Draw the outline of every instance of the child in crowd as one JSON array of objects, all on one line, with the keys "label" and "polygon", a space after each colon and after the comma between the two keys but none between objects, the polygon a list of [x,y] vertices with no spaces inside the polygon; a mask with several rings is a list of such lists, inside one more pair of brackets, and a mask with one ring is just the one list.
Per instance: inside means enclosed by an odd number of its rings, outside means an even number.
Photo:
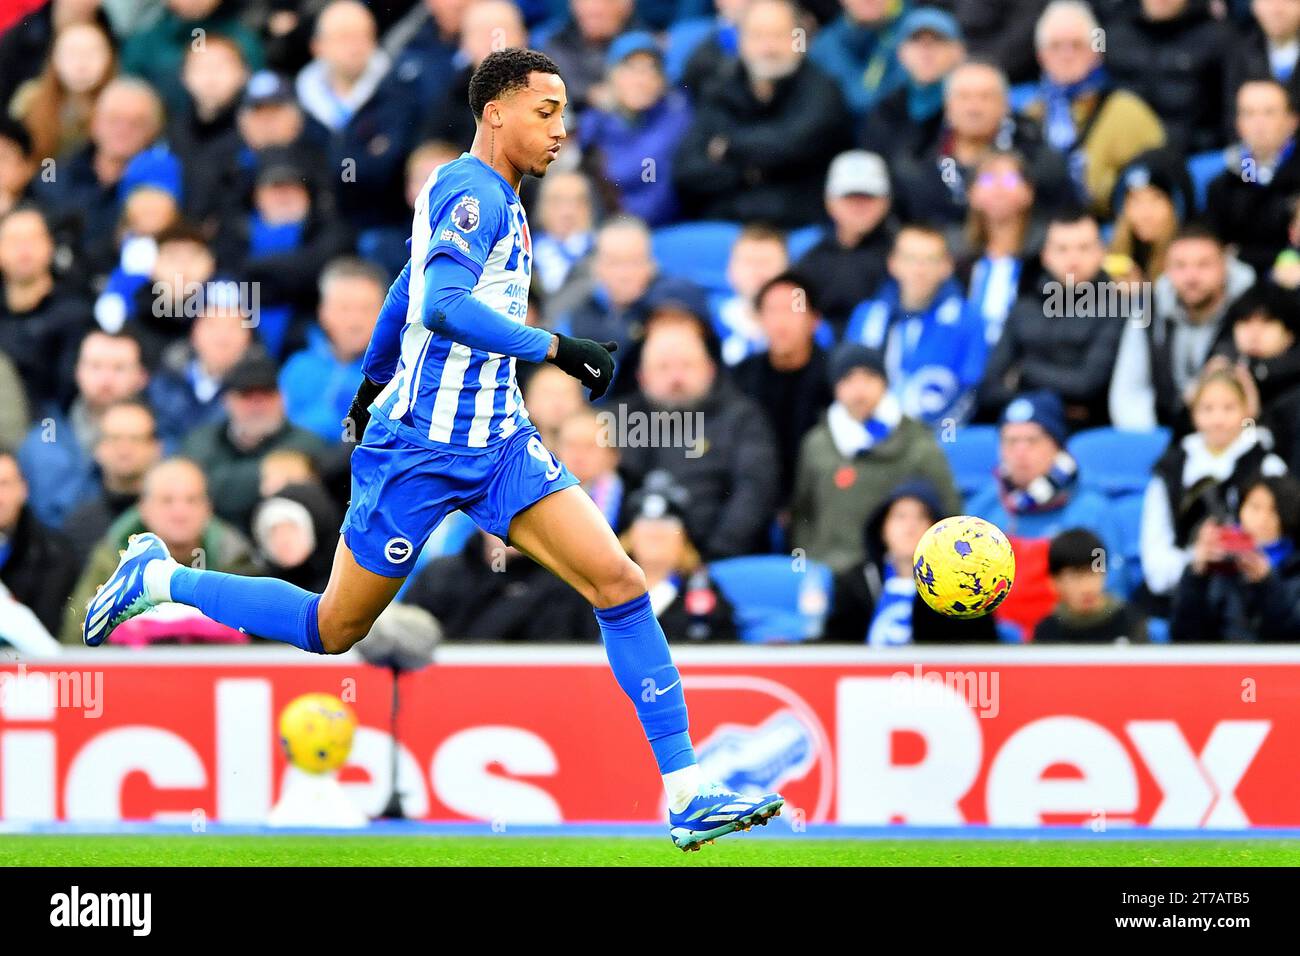
[{"label": "child in crowd", "polygon": [[1146,641],[1146,625],[1142,615],[1121,599],[1105,591],[1107,571],[1105,546],[1098,536],[1085,528],[1073,528],[1056,535],[1048,547],[1049,573],[1058,601],[1052,613],[1037,624],[1034,634],[1034,643],[1119,643],[1142,642]]}]

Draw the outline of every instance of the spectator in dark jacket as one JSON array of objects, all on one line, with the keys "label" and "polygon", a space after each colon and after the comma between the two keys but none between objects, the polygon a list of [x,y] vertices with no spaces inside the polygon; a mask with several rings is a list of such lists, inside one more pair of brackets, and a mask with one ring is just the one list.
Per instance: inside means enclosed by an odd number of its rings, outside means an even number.
[{"label": "spectator in dark jacket", "polygon": [[1237,93],[1237,127],[1240,143],[1226,154],[1226,169],[1207,187],[1206,218],[1224,242],[1237,246],[1238,256],[1264,276],[1272,266],[1276,255],[1288,244],[1288,228],[1291,218],[1290,201],[1300,190],[1300,150],[1296,149],[1297,105],[1289,101],[1287,89],[1275,80],[1248,80]]},{"label": "spectator in dark jacket", "polygon": [[1270,76],[1287,86],[1293,103],[1300,103],[1300,28],[1300,5],[1290,0],[1253,0],[1251,7],[1253,22],[1236,37],[1230,46],[1225,62],[1225,132],[1231,137],[1235,129],[1236,93],[1245,80]]},{"label": "spectator in dark jacket", "polygon": [[1037,624],[1033,633],[1033,643],[1097,644],[1104,643],[1137,643],[1146,641],[1146,622],[1140,612],[1122,599],[1105,591],[1107,574],[1105,542],[1087,528],[1072,528],[1053,536],[1048,548],[1048,571],[1058,600],[1053,612]]},{"label": "spectator in dark jacket", "polygon": [[867,520],[864,527],[864,560],[836,575],[833,590],[833,604],[822,635],[826,640],[862,643],[877,647],[930,642],[994,642],[998,635],[991,615],[962,621],[947,617],[931,609],[918,593],[912,573],[914,552],[924,532],[946,514],[935,486],[924,480],[904,481],[885,498]]},{"label": "spectator in dark jacket", "polygon": [[128,332],[109,333],[94,328],[81,341],[75,372],[77,394],[65,415],[51,415],[34,425],[20,449],[19,459],[30,486],[29,505],[41,522],[59,529],[72,508],[96,491],[99,481],[93,455],[101,416],[108,407],[120,401],[139,396],[148,383],[148,374],[142,362],[140,342]]},{"label": "spectator in dark jacket", "polygon": [[334,0],[322,10],[316,22],[313,43],[314,60],[299,73],[296,82],[297,96],[307,115],[307,137],[325,152],[333,174],[343,176],[338,191],[340,215],[358,230],[399,222],[408,215],[403,200],[403,164],[414,143],[418,103],[415,78],[390,72],[390,56],[377,46],[373,14],[357,0]]},{"label": "spectator in dark jacket", "polygon": [[857,304],[875,294],[886,275],[885,259],[892,244],[895,224],[890,220],[891,186],[887,165],[879,155],[852,149],[837,156],[831,164],[825,183],[824,204],[832,224],[827,233],[798,260],[795,268],[809,281],[824,316],[839,336]]},{"label": "spectator in dark jacket", "polygon": [[184,108],[171,114],[168,130],[168,145],[182,162],[184,171],[184,212],[190,220],[216,228],[218,215],[234,198],[227,192],[232,184],[224,178],[237,163],[241,144],[235,118],[250,74],[239,45],[227,37],[216,35],[207,37],[204,45],[193,47],[185,56],[182,77],[186,95]]},{"label": "spectator in dark jacket", "polygon": [[622,35],[610,46],[608,80],[612,108],[592,107],[582,115],[578,133],[589,167],[613,186],[621,209],[642,219],[651,227],[668,224],[677,217],[677,201],[671,174],[676,150],[691,122],[690,104],[683,92],[665,87],[661,54],[650,33],[635,32]]},{"label": "spectator in dark jacket", "polygon": [[1013,84],[1026,83],[1036,77],[1039,68],[1034,56],[1034,34],[1036,22],[1047,0],[940,0],[936,5],[951,11],[958,23],[970,55],[974,58],[999,64]]},{"label": "spectator in dark jacket", "polygon": [[903,82],[903,71],[898,61],[897,48],[900,41],[899,28],[904,5],[878,0],[839,0],[844,11],[839,17],[818,31],[809,49],[809,58],[822,71],[835,80],[848,107],[857,117],[867,115],[880,100]]},{"label": "spectator in dark jacket", "polygon": [[697,93],[695,118],[679,150],[673,174],[680,198],[689,212],[700,218],[748,221],[758,219],[787,229],[810,224],[820,219],[820,196],[826,169],[832,157],[849,142],[851,126],[836,84],[808,61],[790,38],[797,25],[795,8],[786,0],[757,0],[745,8],[740,23],[740,56],[720,71],[716,79]]},{"label": "spectator in dark jacket", "polygon": [[967,186],[978,163],[992,152],[1013,149],[1024,155],[1040,208],[1046,212],[1071,202],[1076,194],[1062,157],[1045,145],[1037,125],[1011,112],[1005,75],[993,65],[969,62],[953,70],[944,87],[944,124],[937,145],[918,160],[900,157],[895,172],[898,214],[906,220],[954,224],[964,223],[968,208]]},{"label": "spectator in dark jacket", "polygon": [[645,485],[629,499],[626,511],[628,526],[620,538],[630,556],[644,572],[652,608],[668,639],[674,641],[729,641],[737,638],[734,608],[723,593],[715,587],[685,526],[690,509],[690,497],[665,471],[649,475]]},{"label": "spectator in dark jacket", "polygon": [[1290,476],[1260,477],[1245,486],[1237,516],[1238,526],[1230,528],[1207,520],[1197,533],[1189,564],[1174,593],[1170,630],[1170,640],[1193,642],[1295,642],[1300,639],[1300,554],[1296,547],[1300,539],[1300,483]]},{"label": "spectator in dark jacket", "polygon": [[307,171],[307,178],[321,190],[329,190],[331,203],[337,207],[337,190],[333,185],[343,171],[337,167],[330,168],[322,145],[308,137],[306,116],[296,99],[293,84],[286,79],[266,70],[253,75],[247,83],[236,117],[240,140],[233,166],[222,174],[221,183],[228,183],[229,196],[221,215],[224,221],[247,210],[257,174],[263,167],[258,160],[259,153],[277,148],[292,153],[295,165]]},{"label": "spectator in dark jacket", "polygon": [[1053,218],[1048,227],[1041,258],[1044,272],[1018,299],[986,367],[979,400],[986,416],[994,414],[1020,391],[1049,389],[1062,398],[1068,427],[1075,430],[1108,424],[1108,390],[1121,334],[1129,317],[1125,309],[1129,297],[1120,295],[1101,270],[1104,253],[1098,224],[1090,215],[1066,211]]},{"label": "spectator in dark jacket", "polygon": [[216,513],[242,532],[249,527],[249,519],[258,500],[260,462],[270,451],[281,448],[295,448],[317,456],[324,452],[325,445],[317,436],[293,425],[287,420],[274,364],[264,357],[251,356],[241,361],[226,377],[227,391],[223,399],[227,412],[226,419],[191,431],[182,445],[182,453],[196,462],[206,474]]},{"label": "spectator in dark jacket", "polygon": [[884,96],[866,116],[861,141],[865,148],[890,158],[898,156],[919,157],[936,147],[942,126],[944,102],[943,86],[948,76],[965,58],[966,51],[957,22],[950,14],[932,7],[915,9],[903,19],[898,30],[898,59],[905,72],[904,81],[898,88]]},{"label": "spectator in dark jacket", "polygon": [[169,449],[174,449],[191,430],[220,420],[226,414],[222,397],[226,375],[251,349],[261,349],[255,345],[252,324],[242,311],[229,302],[213,297],[204,302],[203,311],[193,320],[187,341],[173,344],[163,352],[159,368],[150,381],[147,394],[157,414],[159,436]]},{"label": "spectator in dark jacket", "polygon": [[[778,472],[776,445],[762,409],[719,375],[716,344],[711,345],[707,319],[694,320],[680,314],[659,316],[649,324],[641,356],[639,375],[641,394],[616,410],[630,424],[625,441],[621,441],[621,468],[630,494],[642,486],[652,471],[665,470],[691,495],[686,529],[706,560],[764,550],[777,496]],[[639,418],[643,423],[641,433],[669,440],[638,440],[630,425]],[[670,427],[651,430],[648,425],[656,423]]]},{"label": "spectator in dark jacket", "polygon": [[795,273],[785,272],[767,281],[759,290],[755,298],[757,316],[767,343],[767,350],[750,356],[733,368],[732,376],[739,389],[764,408],[775,435],[779,457],[780,476],[778,508],[786,508],[793,490],[795,466],[804,435],[817,424],[833,398],[828,377],[827,355],[813,340],[820,317],[816,301],[810,293],[808,281]]},{"label": "spectator in dark jacket", "polygon": [[0,450],[0,580],[19,603],[28,607],[52,634],[57,634],[63,615],[63,605],[72,589],[80,570],[78,558],[66,539],[37,520],[28,506],[28,486],[13,452]]},{"label": "spectator in dark jacket", "polygon": [[607,57],[611,44],[621,33],[638,28],[632,0],[586,0],[570,3],[570,18],[543,44],[542,51],[551,57],[560,69],[571,106],[575,113],[590,105],[608,105],[608,90],[604,85]]},{"label": "spectator in dark jacket", "polygon": [[1224,24],[1212,15],[1205,0],[1141,0],[1140,10],[1108,24],[1106,48],[1107,64],[1116,82],[1138,95],[1153,108],[1165,127],[1168,147],[1187,154],[1213,149],[1223,141],[1223,62],[1230,35]]},{"label": "spectator in dark jacket", "polygon": [[52,271],[55,248],[44,216],[35,206],[22,206],[0,218],[0,348],[14,364],[22,380],[32,411],[39,417],[66,406],[74,389],[74,369],[80,337],[90,325],[89,304],[61,286]]},{"label": "spectator in dark jacket", "polygon": [[80,567],[88,560],[90,553],[121,514],[137,504],[146,474],[162,457],[163,449],[157,433],[155,417],[148,405],[136,398],[112,404],[103,413],[92,454],[99,470],[98,487],[95,494],[79,503],[69,514],[64,526],[64,533]]},{"label": "spectator in dark jacket", "polygon": [[460,553],[435,559],[414,578],[402,601],[422,608],[433,614],[441,626],[444,638],[453,641],[566,642],[597,639],[598,631],[589,605],[574,591],[546,569],[527,558],[496,536],[483,533],[471,536]]}]

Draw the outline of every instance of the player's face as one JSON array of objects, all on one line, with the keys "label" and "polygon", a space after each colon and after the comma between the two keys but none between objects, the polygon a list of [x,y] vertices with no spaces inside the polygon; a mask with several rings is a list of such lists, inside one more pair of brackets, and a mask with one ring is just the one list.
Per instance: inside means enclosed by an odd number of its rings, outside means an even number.
[{"label": "player's face", "polygon": [[484,111],[490,114],[493,109],[501,109],[503,122],[497,136],[505,139],[504,145],[507,157],[515,168],[526,174],[541,177],[558,156],[561,146],[567,136],[564,120],[564,111],[568,101],[563,80],[556,74],[530,73],[528,86],[512,93],[495,105],[489,105]]}]

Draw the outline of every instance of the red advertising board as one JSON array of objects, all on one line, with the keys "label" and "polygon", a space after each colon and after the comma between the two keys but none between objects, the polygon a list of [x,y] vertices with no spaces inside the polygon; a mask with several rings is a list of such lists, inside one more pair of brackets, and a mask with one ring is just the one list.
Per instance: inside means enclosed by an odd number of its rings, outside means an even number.
[{"label": "red advertising board", "polygon": [[[707,774],[735,784],[779,788],[808,823],[1031,826],[1053,823],[1229,828],[1300,825],[1300,651],[1157,648],[1054,652],[1030,647],[969,651],[937,649],[907,653],[764,648],[678,653],[697,749]],[[279,794],[287,767],[276,742],[276,715],[292,698],[309,690],[335,693],[352,703],[361,724],[342,783],[367,810],[376,813],[388,795],[390,676],[355,660],[187,651],[82,655],[52,664],[0,666],[0,820],[263,820]],[[496,820],[517,823],[662,820],[660,783],[631,706],[612,680],[598,648],[528,650],[448,648],[437,665],[402,679],[400,782],[409,816],[437,820]]]}]

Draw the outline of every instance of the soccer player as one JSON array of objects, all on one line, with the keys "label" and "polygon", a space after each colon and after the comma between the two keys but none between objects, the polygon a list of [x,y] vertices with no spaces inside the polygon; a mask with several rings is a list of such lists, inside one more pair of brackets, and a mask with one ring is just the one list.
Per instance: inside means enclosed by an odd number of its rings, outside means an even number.
[{"label": "soccer player", "polygon": [[606,520],[569,470],[543,445],[522,404],[515,378],[515,359],[551,362],[590,388],[593,399],[603,395],[614,373],[613,343],[598,343],[524,325],[533,251],[518,188],[524,173],[542,177],[564,142],[565,86],[552,59],[532,50],[508,49],[490,53],[473,74],[468,95],[477,130],[469,152],[433,172],[415,204],[410,260],[388,293],[364,360],[365,377],[348,418],[363,439],[353,452],[351,496],[327,589],[316,595],[276,579],[244,577],[181,566],[153,533],[134,536],[115,571],[89,604],[83,634],[86,645],[100,645],[117,625],[165,601],[191,605],[221,623],[318,653],[342,653],[361,640],[396,594],[428,536],[448,513],[458,508],[563,579],[593,604],[614,676],[632,701],[656,759],[668,797],[670,835],[676,846],[689,851],[719,836],[767,822],[785,803],[776,792],[750,797],[702,779],[691,742],[681,680],[649,601],[643,572],[624,552]]}]

